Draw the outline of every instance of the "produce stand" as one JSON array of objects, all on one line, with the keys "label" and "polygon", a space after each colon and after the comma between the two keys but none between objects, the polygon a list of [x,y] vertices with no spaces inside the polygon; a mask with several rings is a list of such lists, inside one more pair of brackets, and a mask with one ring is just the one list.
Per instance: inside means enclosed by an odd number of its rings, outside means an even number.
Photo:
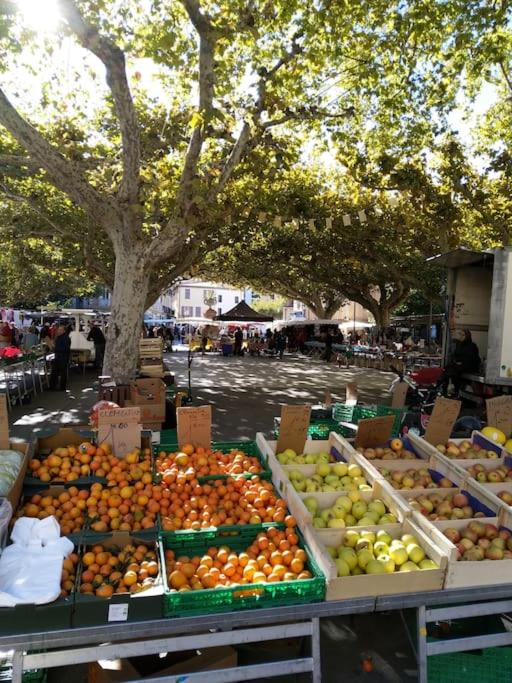
[{"label": "produce stand", "polygon": [[[319,622],[320,618],[409,609],[416,609],[418,674],[419,683],[427,683],[427,658],[434,655],[508,645],[512,645],[512,633],[484,634],[471,637],[432,642],[427,642],[427,624],[437,620],[461,618],[497,614],[512,610],[512,584],[498,586],[481,586],[476,596],[474,589],[450,589],[421,593],[411,593],[387,596],[372,596],[294,606],[226,613],[222,615],[207,615],[127,623],[115,623],[110,625],[40,633],[22,634],[0,637],[0,649],[14,651],[12,683],[21,683],[22,670],[68,665],[127,656],[140,656],[164,651],[176,652],[182,649],[213,647],[218,645],[260,642],[265,640],[305,636],[311,639],[312,652],[310,657],[208,672],[208,681],[234,681],[269,677],[287,673],[310,672],[315,683],[321,680]],[[205,675],[199,673],[186,676],[191,680],[196,680]],[[32,654],[25,653],[37,650],[45,651]],[[164,680],[177,680],[179,676]],[[145,681],[158,681],[154,678]]]},{"label": "produce stand", "polygon": [[[279,605],[278,600],[262,600],[251,609],[217,610],[208,602],[208,590],[195,594],[204,598],[204,612],[167,612],[168,618],[157,617],[161,602],[141,595],[140,602],[151,600],[128,620],[128,609],[123,617],[106,609],[108,600],[100,605],[103,616],[95,623],[93,609],[85,621],[77,618],[82,602],[103,602],[98,598],[76,595],[67,608],[72,628],[64,628],[61,623],[54,623],[53,631],[42,615],[35,628],[46,626],[46,631],[26,632],[13,621],[11,632],[0,636],[0,650],[13,651],[12,683],[21,683],[24,671],[165,652],[176,653],[192,649],[202,649],[300,637],[310,639],[310,656],[295,655],[281,661],[213,669],[145,678],[145,682],[190,680],[229,681],[252,680],[302,672],[310,673],[315,683],[321,680],[320,618],[410,609],[415,611],[415,630],[408,632],[418,660],[418,680],[422,683],[449,678],[428,678],[428,657],[477,649],[512,645],[512,633],[482,633],[434,641],[426,635],[429,624],[439,621],[496,615],[512,610],[512,582],[503,583],[499,571],[488,582],[481,563],[480,584],[449,586],[445,580],[445,570],[451,558],[447,539],[428,532],[428,526],[399,494],[389,486],[378,470],[339,435],[331,433],[327,441],[306,441],[304,453],[329,452],[337,461],[358,464],[371,489],[363,489],[363,499],[368,500],[374,495],[382,499],[397,518],[397,524],[386,527],[394,538],[401,527],[418,535],[437,567],[424,572],[375,576],[338,577],[330,572],[327,554],[322,546],[326,537],[344,535],[339,529],[314,530],[302,504],[303,498],[291,487],[287,472],[299,468],[308,476],[316,465],[281,465],[275,456],[275,445],[258,433],[255,442],[236,442],[213,445],[226,453],[235,446],[248,451],[257,447],[262,463],[270,468],[274,485],[297,520],[313,559],[328,580],[326,601],[306,602],[296,599],[294,604]],[[160,538],[162,551],[177,541],[181,532],[154,530],[152,538]],[[438,453],[437,462],[444,475],[457,475],[457,466]],[[103,541],[101,535],[83,533],[80,546]],[[198,534],[198,544],[212,545],[210,541],[202,541],[200,535],[211,531],[186,532],[185,536]],[[509,517],[497,514],[494,523],[510,526]],[[339,494],[325,491],[317,494],[319,499],[334,498]],[[121,605],[127,598],[117,593],[111,605]],[[174,451],[175,445],[163,445],[157,450]],[[477,498],[480,490],[476,486],[470,490]],[[460,569],[470,569],[471,563],[461,563]],[[230,544],[229,537],[218,542]],[[427,448],[426,456],[435,457]],[[493,562],[498,571],[501,562]],[[436,668],[443,663],[436,659]],[[241,528],[249,532],[250,525]]]}]

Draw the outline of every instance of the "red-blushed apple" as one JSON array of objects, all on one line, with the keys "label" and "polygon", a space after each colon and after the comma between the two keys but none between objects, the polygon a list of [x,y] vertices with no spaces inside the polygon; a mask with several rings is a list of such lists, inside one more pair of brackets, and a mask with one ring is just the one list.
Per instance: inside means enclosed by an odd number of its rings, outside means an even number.
[{"label": "red-blushed apple", "polygon": [[467,528],[463,530],[461,534],[462,538],[466,538],[474,543],[476,543],[478,539],[478,536],[475,532],[468,528]]},{"label": "red-blushed apple", "polygon": [[505,550],[504,551],[504,559],[508,559],[508,560],[512,559],[512,551],[507,549]]},{"label": "red-blushed apple", "polygon": [[506,546],[506,543],[504,539],[498,538],[494,538],[491,542],[491,546],[497,547],[498,548],[502,550],[504,550]]},{"label": "red-blushed apple", "polygon": [[494,545],[491,545],[485,552],[485,558],[491,560],[502,560],[504,556],[504,550]]},{"label": "red-blushed apple", "polygon": [[468,524],[468,530],[469,530],[475,533],[478,537],[482,537],[485,536],[486,531],[485,529],[485,525],[480,522],[473,521]]},{"label": "red-blushed apple", "polygon": [[512,551],[512,537],[510,537],[506,542],[507,549]]},{"label": "red-blushed apple", "polygon": [[512,536],[511,532],[507,529],[503,528],[499,530],[498,535],[498,536],[506,541]]},{"label": "red-blushed apple", "polygon": [[471,518],[473,515],[473,510],[471,506],[467,505],[462,508],[464,513],[464,518]]},{"label": "red-blushed apple", "polygon": [[478,541],[478,546],[484,549],[484,550],[490,547],[491,545],[491,541],[487,538],[479,538]]},{"label": "red-blushed apple", "polygon": [[474,544],[470,539],[465,538],[461,538],[460,542],[458,545],[463,549],[462,552],[464,552],[472,548],[473,548]]},{"label": "red-blushed apple", "polygon": [[448,478],[444,477],[439,481],[439,486],[442,488],[452,488],[453,486],[453,484]]},{"label": "red-blushed apple", "polygon": [[[452,543],[457,544],[458,544],[461,539],[461,538],[460,534],[458,530],[454,528],[449,528],[445,529],[444,534]],[[472,543],[470,547],[472,547]]]},{"label": "red-blushed apple", "polygon": [[486,524],[485,527],[485,537],[492,540],[498,537],[499,532],[498,528],[494,525],[490,524]]},{"label": "red-blushed apple", "polygon": [[465,494],[461,493],[456,493],[453,497],[452,502],[455,507],[462,508],[469,505],[469,500],[467,496]]}]

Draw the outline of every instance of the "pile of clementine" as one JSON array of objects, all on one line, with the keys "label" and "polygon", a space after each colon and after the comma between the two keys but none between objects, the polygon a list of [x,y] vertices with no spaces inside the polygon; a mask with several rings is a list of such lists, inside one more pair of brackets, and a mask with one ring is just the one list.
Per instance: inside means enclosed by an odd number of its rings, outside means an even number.
[{"label": "pile of clementine", "polygon": [[157,516],[159,512],[165,513],[171,504],[170,497],[170,492],[150,483],[146,484],[138,481],[131,485],[127,484],[122,486],[104,487],[99,483],[92,484],[89,497],[86,502],[87,514],[90,520],[90,526],[93,531],[100,532],[117,531],[117,530],[129,532],[152,528],[156,525]]},{"label": "pile of clementine", "polygon": [[154,585],[159,573],[159,568],[156,551],[143,544],[135,545],[130,544],[117,551],[108,550],[103,545],[97,544],[86,550],[82,557],[83,568],[80,578],[80,592],[84,594],[90,594],[109,599],[114,593],[135,593],[146,590]]},{"label": "pile of clementine", "polygon": [[78,532],[83,528],[87,517],[87,503],[90,496],[89,491],[85,490],[80,490],[74,486],[70,486],[69,488],[55,496],[40,494],[33,495],[17,512],[16,517],[20,517],[25,516],[34,518],[43,519],[52,515],[56,518],[60,526],[62,536]]},{"label": "pile of clementine", "polygon": [[79,558],[76,553],[72,553],[64,560],[61,577],[61,597],[67,597],[73,592],[75,584]]},{"label": "pile of clementine", "polygon": [[57,448],[42,460],[35,458],[30,461],[29,466],[32,476],[44,482],[54,482],[58,481],[69,482],[75,481],[81,477],[93,475],[106,478],[112,484],[122,484],[140,480],[144,483],[152,482],[151,467],[151,449],[136,449],[121,459],[112,454],[110,444],[106,443],[96,447],[88,441],[77,446],[72,445]]},{"label": "pile of clementine", "polygon": [[181,592],[252,584],[271,583],[312,578],[311,572],[306,568],[307,558],[305,551],[298,546],[299,541],[295,528],[295,520],[289,516],[286,520],[287,527],[282,531],[272,527],[258,534],[252,544],[243,552],[232,551],[228,545],[209,548],[203,556],[178,556],[170,549],[165,551],[166,570],[168,585],[171,591]]},{"label": "pile of clementine", "polygon": [[164,490],[170,493],[170,504],[166,511],[162,510],[161,520],[163,531],[173,531],[184,529],[198,530],[204,528],[238,524],[259,524],[263,522],[283,522],[286,515],[286,502],[278,496],[270,482],[262,480],[256,475],[250,479],[230,477],[211,481],[201,485],[194,479],[181,483],[176,483]]},{"label": "pile of clementine", "polygon": [[188,479],[214,475],[237,475],[246,473],[257,474],[261,472],[262,468],[258,458],[246,454],[238,449],[233,449],[229,454],[200,447],[195,448],[190,444],[185,444],[181,451],[172,453],[160,452],[156,461],[157,472],[162,474],[162,479],[166,484],[183,483]]}]

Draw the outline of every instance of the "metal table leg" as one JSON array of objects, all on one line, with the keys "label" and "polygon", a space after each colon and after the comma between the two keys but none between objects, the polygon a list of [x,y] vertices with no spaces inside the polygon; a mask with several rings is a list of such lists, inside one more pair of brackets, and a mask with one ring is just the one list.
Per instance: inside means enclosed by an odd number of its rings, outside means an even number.
[{"label": "metal table leg", "polygon": [[418,679],[419,683],[427,683],[428,679],[427,672],[427,645],[426,610],[425,606],[418,606],[416,615],[417,629],[417,637],[418,641],[417,652]]},{"label": "metal table leg", "polygon": [[16,651],[13,653],[12,672],[12,676],[11,683],[22,683],[23,673],[24,654],[23,651]]}]

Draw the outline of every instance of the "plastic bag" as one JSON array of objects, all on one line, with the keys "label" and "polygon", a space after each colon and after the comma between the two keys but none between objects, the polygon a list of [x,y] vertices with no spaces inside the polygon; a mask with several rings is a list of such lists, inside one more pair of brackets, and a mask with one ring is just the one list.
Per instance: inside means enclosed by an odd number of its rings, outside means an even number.
[{"label": "plastic bag", "polygon": [[17,477],[20,470],[22,458],[22,454],[16,451],[6,450],[0,450],[0,496],[6,496],[11,489]]},{"label": "plastic bag", "polygon": [[8,538],[8,526],[13,512],[11,504],[8,500],[4,498],[0,498],[0,555],[6,543]]}]

